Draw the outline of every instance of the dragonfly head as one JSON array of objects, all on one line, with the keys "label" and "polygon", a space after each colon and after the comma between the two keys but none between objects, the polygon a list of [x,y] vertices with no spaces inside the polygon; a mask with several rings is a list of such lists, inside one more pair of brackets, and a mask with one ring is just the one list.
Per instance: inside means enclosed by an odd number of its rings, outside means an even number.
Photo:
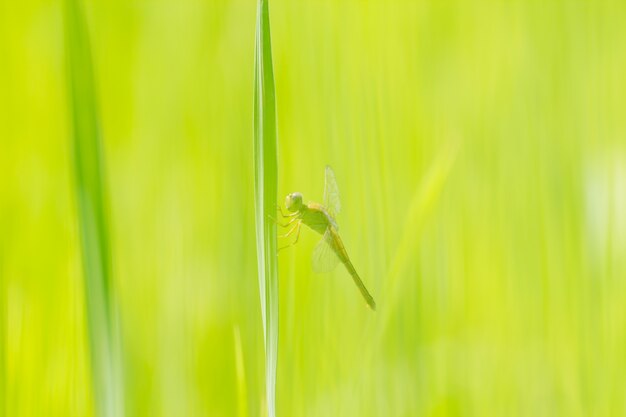
[{"label": "dragonfly head", "polygon": [[300,211],[303,205],[302,198],[302,194],[298,192],[296,192],[287,195],[285,201],[285,205],[288,211],[293,212],[295,212]]}]

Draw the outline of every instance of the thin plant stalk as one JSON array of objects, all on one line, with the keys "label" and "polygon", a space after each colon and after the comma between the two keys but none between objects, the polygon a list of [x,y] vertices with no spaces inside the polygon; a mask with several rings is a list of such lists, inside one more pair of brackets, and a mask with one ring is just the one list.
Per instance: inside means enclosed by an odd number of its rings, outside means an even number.
[{"label": "thin plant stalk", "polygon": [[238,406],[238,417],[244,417],[249,414],[247,398],[247,394],[246,377],[244,361],[240,330],[238,326],[235,326],[233,330],[234,338],[235,359],[236,369],[237,388]]},{"label": "thin plant stalk", "polygon": [[6,417],[7,404],[6,385],[6,349],[7,335],[6,331],[7,315],[7,299],[5,295],[5,276],[3,268],[4,265],[2,255],[5,253],[3,245],[4,241],[0,242],[0,417]]},{"label": "thin plant stalk", "polygon": [[105,184],[102,142],[90,46],[85,18],[78,0],[65,0],[65,37],[67,72],[67,89],[70,105],[72,156],[74,168],[73,173],[78,213],[84,277],[85,299],[91,363],[91,372],[96,414],[101,417],[118,417],[123,415],[122,394],[123,390],[118,348],[119,344],[115,298],[111,272],[111,252],[107,222],[107,197]]},{"label": "thin plant stalk", "polygon": [[267,0],[258,0],[255,52],[254,117],[254,158],[255,180],[255,203],[258,274],[264,335],[265,351],[266,397],[268,417],[275,417],[276,379],[278,336],[278,275],[277,252],[277,234],[276,225],[273,219],[276,213],[278,173],[277,164],[277,138],[275,92],[273,72],[268,2]]}]

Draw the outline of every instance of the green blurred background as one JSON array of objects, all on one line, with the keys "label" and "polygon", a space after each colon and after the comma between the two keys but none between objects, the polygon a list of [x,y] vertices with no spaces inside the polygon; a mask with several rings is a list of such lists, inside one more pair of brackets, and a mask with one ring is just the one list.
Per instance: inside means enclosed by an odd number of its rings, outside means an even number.
[{"label": "green blurred background", "polygon": [[[319,276],[311,273],[310,254],[319,237],[305,229],[298,245],[280,254],[280,323],[277,404],[279,416],[626,416],[626,4],[610,1],[274,1],[270,4],[278,113],[280,195],[300,190],[308,200],[322,200],[324,164],[333,165],[342,197],[341,231],[352,260],[378,303],[377,313],[368,311],[345,270]],[[104,139],[115,286],[120,302],[127,416],[264,416],[264,354],[256,266],[252,149],[253,56],[256,5],[254,1],[94,0],[86,3]],[[76,200],[73,186],[63,36],[63,3],[59,0],[0,1],[0,350],[0,416],[94,416]]]}]

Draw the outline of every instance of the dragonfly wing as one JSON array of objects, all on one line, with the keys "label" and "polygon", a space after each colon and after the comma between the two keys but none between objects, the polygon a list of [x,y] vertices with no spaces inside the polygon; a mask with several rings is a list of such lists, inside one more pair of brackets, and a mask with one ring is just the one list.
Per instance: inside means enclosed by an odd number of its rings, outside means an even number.
[{"label": "dragonfly wing", "polygon": [[324,201],[324,205],[329,212],[334,218],[340,211],[341,207],[339,194],[338,187],[336,181],[334,172],[331,167],[327,165],[325,171],[325,178]]},{"label": "dragonfly wing", "polygon": [[320,241],[315,248],[312,255],[312,268],[315,273],[319,273],[330,272],[336,267],[340,260],[332,248],[332,237],[330,231],[327,230]]}]

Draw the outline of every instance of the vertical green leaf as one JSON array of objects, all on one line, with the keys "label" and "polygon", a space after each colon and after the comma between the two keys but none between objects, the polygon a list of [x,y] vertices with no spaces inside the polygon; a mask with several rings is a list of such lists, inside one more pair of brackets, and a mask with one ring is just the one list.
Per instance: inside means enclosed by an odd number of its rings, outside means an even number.
[{"label": "vertical green leaf", "polygon": [[240,331],[238,325],[233,328],[234,342],[235,357],[236,371],[237,387],[238,409],[238,417],[244,417],[249,415],[247,396],[247,388],[244,362],[242,345]]},{"label": "vertical green leaf", "polygon": [[6,284],[5,279],[3,256],[5,250],[4,245],[4,238],[0,242],[0,417],[5,417],[6,415],[7,404],[6,387],[6,368],[5,364],[6,358],[6,345],[7,339],[6,335],[7,305],[7,299],[5,295],[5,288]]},{"label": "vertical green leaf", "polygon": [[404,273],[409,266],[417,250],[418,241],[416,237],[420,235],[427,217],[431,213],[439,199],[457,156],[459,143],[451,142],[442,148],[438,157],[431,165],[427,174],[414,193],[403,228],[404,232],[402,235],[385,280],[390,283],[389,289],[386,298],[388,305],[384,308],[381,321],[377,329],[377,340],[381,340],[390,321],[391,317],[407,278],[407,274]]},{"label": "vertical green leaf", "polygon": [[256,225],[258,272],[265,345],[266,398],[269,417],[275,417],[275,396],[278,336],[278,276],[277,253],[277,234],[275,221],[271,220],[275,216],[277,197],[277,138],[275,92],[271,51],[271,41],[268,4],[267,0],[258,0],[255,54],[254,118],[254,148]]},{"label": "vertical green leaf", "polygon": [[101,135],[90,48],[86,23],[78,0],[67,0],[65,6],[65,40],[67,65],[68,95],[70,102],[75,189],[77,201],[82,252],[88,331],[90,347],[92,381],[97,415],[104,417],[122,416],[123,411],[121,396],[122,386],[118,347],[118,338],[115,296],[112,284],[110,250],[107,222],[107,207]]}]

